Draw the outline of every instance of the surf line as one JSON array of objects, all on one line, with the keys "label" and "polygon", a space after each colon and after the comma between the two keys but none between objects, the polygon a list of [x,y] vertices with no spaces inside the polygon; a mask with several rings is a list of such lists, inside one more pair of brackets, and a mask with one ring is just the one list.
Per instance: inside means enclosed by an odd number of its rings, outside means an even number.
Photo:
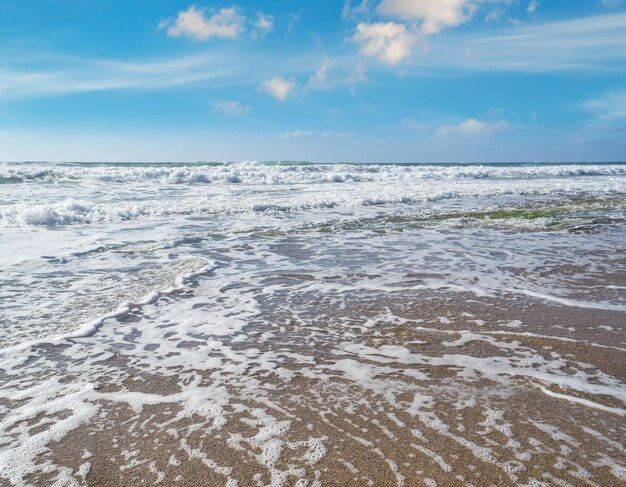
[{"label": "surf line", "polygon": [[550,390],[542,385],[531,381],[531,384],[540,389],[545,394],[551,397],[564,400],[592,408],[598,409],[603,411],[621,416],[626,416],[626,410],[620,408],[607,406],[593,401],[569,395],[557,393]]},{"label": "surf line", "polygon": [[19,344],[0,349],[0,356],[23,350],[35,346],[45,343],[54,343],[93,336],[103,325],[106,320],[123,316],[129,313],[131,310],[155,303],[164,296],[170,296],[176,294],[189,288],[192,283],[199,277],[204,276],[216,270],[219,266],[214,260],[205,260],[206,264],[196,271],[186,273],[177,277],[174,281],[174,285],[165,289],[152,291],[137,301],[127,301],[120,304],[114,311],[103,314],[85,323],[76,330],[49,338],[32,340]]},{"label": "surf line", "polygon": [[102,315],[86,323],[77,330],[66,334],[57,335],[54,340],[58,341],[89,337],[96,333],[103,325],[106,320],[123,316],[129,313],[131,310],[155,303],[164,296],[169,296],[180,292],[188,288],[195,278],[208,274],[219,267],[214,261],[207,261],[207,264],[198,270],[193,272],[187,273],[177,277],[174,282],[174,286],[161,290],[152,291],[136,302],[127,301],[122,303],[115,311]]}]

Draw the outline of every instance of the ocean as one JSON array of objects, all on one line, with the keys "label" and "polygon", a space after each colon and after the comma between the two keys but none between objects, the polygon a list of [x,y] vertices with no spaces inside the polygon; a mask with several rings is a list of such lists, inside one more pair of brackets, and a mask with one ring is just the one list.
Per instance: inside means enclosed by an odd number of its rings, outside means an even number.
[{"label": "ocean", "polygon": [[223,485],[227,486],[410,485],[620,485],[626,481],[626,334],[626,164],[319,164],[292,162],[227,163],[0,163],[0,485]]}]

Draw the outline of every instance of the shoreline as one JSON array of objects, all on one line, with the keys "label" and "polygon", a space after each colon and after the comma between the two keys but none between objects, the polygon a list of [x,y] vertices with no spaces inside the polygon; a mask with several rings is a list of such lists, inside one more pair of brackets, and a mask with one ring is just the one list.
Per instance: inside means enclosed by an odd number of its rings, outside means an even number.
[{"label": "shoreline", "polygon": [[[581,334],[553,326],[563,321],[580,331],[597,310],[572,309],[531,299],[515,303],[504,300],[442,290],[414,295],[411,289],[351,300],[346,309],[305,306],[299,322],[282,322],[284,309],[268,302],[249,314],[248,325],[210,338],[187,332],[163,358],[182,350],[169,364],[152,363],[150,351],[137,355],[137,345],[143,341],[137,323],[151,331],[181,328],[184,322],[170,322],[159,315],[185,317],[172,307],[201,310],[209,308],[204,291],[211,278],[194,283],[188,291],[145,304],[123,316],[109,317],[96,335],[49,347],[34,347],[44,360],[90,354],[88,366],[76,364],[74,375],[48,386],[72,390],[70,398],[85,409],[57,441],[53,439],[33,460],[65,467],[50,474],[27,475],[24,480],[38,486],[61,480],[61,485],[121,486],[142,482],[178,485],[306,485],[405,485],[484,485],[485,479],[500,485],[521,485],[532,481],[581,483],[585,475],[602,485],[618,485],[626,452],[617,447],[626,429],[623,418],[626,388],[611,389],[594,385],[594,376],[624,383],[624,350],[613,345],[607,327],[621,319],[622,313],[605,309],[602,324]],[[182,367],[184,351],[215,360],[202,368]],[[30,420],[34,434],[52,413],[43,409]],[[294,286],[294,276],[284,277],[273,299],[281,300],[280,291]],[[568,382],[572,368],[590,378]],[[537,336],[549,323],[554,336]],[[98,369],[114,372],[110,379],[98,376]],[[321,320],[334,332],[329,333],[315,324]],[[587,474],[572,475],[574,466]],[[121,343],[134,344],[125,353]],[[118,346],[112,337],[125,336]],[[12,407],[5,396],[0,405]],[[157,342],[155,335],[142,346]]]}]

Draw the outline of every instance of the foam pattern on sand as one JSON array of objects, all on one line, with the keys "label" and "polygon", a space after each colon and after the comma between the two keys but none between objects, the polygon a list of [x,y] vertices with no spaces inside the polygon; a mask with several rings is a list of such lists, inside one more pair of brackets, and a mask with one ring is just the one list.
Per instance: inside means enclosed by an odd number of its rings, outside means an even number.
[{"label": "foam pattern on sand", "polygon": [[[507,251],[492,246],[507,233],[416,231],[390,235],[361,231],[320,241],[319,233],[284,235],[250,233],[219,241],[206,261],[164,286],[70,331],[0,351],[0,477],[12,485],[82,485],[105,480],[114,485],[132,485],[142,478],[146,483],[226,485],[319,485],[339,479],[346,485],[484,485],[486,479],[499,485],[581,484],[616,485],[623,480],[626,388],[622,367],[624,353],[604,328],[590,326],[589,317],[602,315],[619,328],[624,320],[619,299],[598,295],[599,279],[588,289],[588,277],[604,266],[618,267],[624,263],[594,240],[567,233],[536,240],[536,235],[520,234]],[[578,312],[572,316],[569,305],[518,291],[531,285],[545,293],[568,293]],[[524,274],[508,269],[508,252],[516,253],[515,263],[524,262]],[[571,252],[556,259],[555,250],[569,245]],[[198,253],[207,244],[196,242]],[[551,334],[536,332],[549,326]]]}]

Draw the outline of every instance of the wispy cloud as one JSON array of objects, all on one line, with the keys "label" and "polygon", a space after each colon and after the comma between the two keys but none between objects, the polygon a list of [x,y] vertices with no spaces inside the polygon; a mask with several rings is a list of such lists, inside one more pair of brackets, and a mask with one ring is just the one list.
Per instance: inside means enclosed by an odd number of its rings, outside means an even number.
[{"label": "wispy cloud", "polygon": [[274,19],[273,15],[267,15],[262,13],[258,13],[256,19],[253,24],[254,29],[251,35],[254,38],[259,38],[264,36],[273,31],[275,26]]},{"label": "wispy cloud", "polygon": [[332,63],[329,59],[324,59],[317,70],[310,77],[307,84],[308,87],[314,89],[321,89],[330,87],[331,83],[329,77],[329,73]]},{"label": "wispy cloud", "polygon": [[299,139],[315,137],[317,135],[315,131],[307,130],[297,130],[290,132],[284,132],[278,135],[281,138]]},{"label": "wispy cloud", "polygon": [[366,66],[360,62],[356,64],[356,65],[353,71],[349,74],[347,78],[346,83],[350,86],[351,92],[354,92],[354,88],[356,84],[363,83],[367,82],[366,71]]},{"label": "wispy cloud", "polygon": [[354,94],[356,85],[367,81],[366,74],[366,66],[361,62],[357,62],[354,68],[350,71],[349,66],[352,60],[346,58],[342,59],[326,58],[321,61],[318,67],[309,77],[307,84],[308,90],[327,90],[336,89],[342,87],[348,87],[350,93]]},{"label": "wispy cloud", "polygon": [[325,139],[351,139],[354,135],[350,133],[345,133],[328,131],[323,133],[322,132],[321,137]]},{"label": "wispy cloud", "polygon": [[496,132],[501,132],[507,129],[508,125],[505,121],[483,121],[473,118],[469,118],[457,124],[448,124],[438,127],[435,131],[435,135],[441,137],[445,137],[453,135],[468,136],[482,136],[492,134]]},{"label": "wispy cloud", "polygon": [[582,105],[583,109],[596,117],[598,121],[605,122],[609,122],[626,121],[626,88],[609,92],[598,98],[586,101]]},{"label": "wispy cloud", "polygon": [[301,16],[297,14],[291,13],[288,14],[290,20],[289,21],[286,31],[286,36],[290,35],[293,31],[297,23],[301,20]]},{"label": "wispy cloud", "polygon": [[536,12],[541,4],[541,0],[530,0],[526,8],[527,13],[532,15]]},{"label": "wispy cloud", "polygon": [[316,137],[323,139],[337,139],[341,140],[352,139],[353,135],[350,133],[335,132],[331,131],[326,131],[319,133],[315,131],[311,130],[296,130],[291,132],[284,132],[278,135],[280,138],[291,139],[308,139]]},{"label": "wispy cloud", "polygon": [[242,103],[243,102],[237,101],[232,100],[230,101],[222,101],[214,103],[214,108],[230,117],[240,117],[248,115],[251,111],[251,107]]},{"label": "wispy cloud", "polygon": [[431,72],[438,69],[461,69],[469,71],[489,71],[546,72],[569,70],[626,71],[626,13],[618,13],[571,20],[546,23],[538,25],[524,25],[500,30],[490,34],[478,33],[441,36],[430,41],[428,51],[411,58],[410,64],[422,71],[427,70]]},{"label": "wispy cloud", "polygon": [[347,20],[365,14],[369,13],[374,2],[373,0],[355,0],[354,2],[351,0],[344,0],[342,11],[342,19]]},{"label": "wispy cloud", "polygon": [[54,68],[44,67],[28,71],[0,65],[0,98],[14,99],[121,90],[159,90],[232,76],[238,69],[220,55],[195,55],[185,57],[144,61],[122,61],[71,59],[56,63]]}]

